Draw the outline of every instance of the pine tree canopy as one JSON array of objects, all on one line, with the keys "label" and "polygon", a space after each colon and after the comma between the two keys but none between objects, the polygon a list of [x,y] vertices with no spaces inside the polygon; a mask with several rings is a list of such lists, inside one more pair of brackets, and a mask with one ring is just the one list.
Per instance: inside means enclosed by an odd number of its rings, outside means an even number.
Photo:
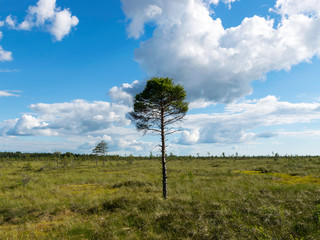
[{"label": "pine tree canopy", "polygon": [[182,86],[178,84],[176,86],[171,78],[153,78],[148,81],[145,88],[141,93],[136,95],[134,101],[134,111],[129,114],[135,122],[137,129],[139,130],[159,132],[160,134],[161,124],[161,119],[163,116],[164,120],[165,134],[169,134],[175,132],[176,128],[173,127],[169,128],[168,126],[182,119],[186,114],[188,110],[188,105],[189,103],[185,101],[186,97],[186,92]]}]

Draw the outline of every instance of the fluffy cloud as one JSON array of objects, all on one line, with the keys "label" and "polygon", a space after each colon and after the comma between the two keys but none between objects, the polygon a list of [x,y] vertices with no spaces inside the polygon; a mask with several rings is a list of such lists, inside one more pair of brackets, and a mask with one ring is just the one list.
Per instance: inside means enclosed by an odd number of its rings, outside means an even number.
[{"label": "fluffy cloud", "polygon": [[4,126],[0,131],[1,135],[14,136],[28,135],[32,136],[43,135],[80,135],[93,134],[98,131],[102,131],[109,128],[114,127],[118,125],[123,126],[130,124],[130,121],[125,118],[125,114],[131,109],[123,105],[113,104],[106,102],[88,102],[84,100],[73,100],[75,101],[64,103],[44,104],[42,103],[31,105],[30,108],[35,114],[25,114],[19,119],[8,120],[4,122]]},{"label": "fluffy cloud", "polygon": [[57,41],[61,41],[65,36],[69,34],[72,28],[78,25],[79,21],[77,17],[72,15],[69,9],[65,9],[61,10],[61,8],[56,6],[56,0],[39,0],[35,6],[29,6],[25,19],[21,24],[17,24],[15,20],[10,16],[6,17],[6,22],[9,27],[19,30],[30,30],[34,27],[39,27],[49,32],[54,36]]},{"label": "fluffy cloud", "polygon": [[[25,19],[22,23],[18,24],[16,18],[10,15],[6,17],[5,21],[0,21],[0,28],[6,24],[9,28],[17,30],[30,30],[34,27],[38,27],[47,31],[53,35],[57,41],[60,41],[71,32],[72,28],[78,25],[79,21],[77,17],[72,15],[69,9],[65,9],[61,10],[61,8],[56,6],[56,0],[39,0],[35,6],[29,6]],[[6,51],[0,45],[0,62],[9,61],[13,61],[12,52]],[[3,36],[2,32],[0,30],[0,41]]]},{"label": "fluffy cloud", "polygon": [[270,138],[278,136],[284,136],[288,133],[282,131],[276,132],[267,132],[253,133],[252,131],[260,127],[268,127],[285,125],[299,123],[309,123],[313,121],[320,120],[320,102],[310,103],[292,103],[279,101],[275,96],[268,96],[258,100],[244,101],[228,105],[225,109],[225,113],[201,114],[187,115],[184,124],[184,128],[188,129],[183,132],[178,142],[185,145],[199,143],[238,143],[252,141],[258,138]]},{"label": "fluffy cloud", "polygon": [[49,123],[43,122],[39,119],[35,117],[30,115],[24,114],[20,119],[10,120],[5,121],[5,127],[1,128],[0,131],[0,135],[15,136],[27,136],[34,135],[49,136],[56,135],[50,130],[52,129],[46,129],[47,124]]},{"label": "fluffy cloud", "polygon": [[188,145],[192,145],[198,143],[198,142],[200,138],[200,134],[198,129],[193,129],[195,130],[187,131],[183,131],[180,138],[179,143],[181,144]]},{"label": "fluffy cloud", "polygon": [[297,14],[301,14],[314,15],[318,17],[320,13],[320,2],[317,0],[307,0],[303,1],[291,0],[277,0],[275,7],[275,9],[270,10],[275,11],[284,16],[291,16]]},{"label": "fluffy cloud", "polygon": [[11,15],[10,15],[6,17],[5,22],[9,27],[14,28],[15,28],[16,22],[17,21],[13,19]]},{"label": "fluffy cloud", "polygon": [[13,59],[12,54],[13,53],[9,51],[5,51],[0,45],[0,62],[8,61],[12,61]]},{"label": "fluffy cloud", "polygon": [[[8,61],[12,61],[13,60],[12,56],[12,52],[8,51],[5,51],[0,45],[0,62]],[[0,30],[0,40],[2,39],[3,35],[3,34]]]},{"label": "fluffy cloud", "polygon": [[145,86],[145,82],[143,81],[134,80],[131,84],[127,83],[122,84],[120,87],[115,86],[110,89],[108,93],[108,94],[111,98],[113,103],[114,102],[119,104],[123,104],[130,107],[131,106],[132,106],[133,97],[137,94],[141,92]]},{"label": "fluffy cloud", "polygon": [[[1,123],[0,134],[0,138],[6,138],[2,143],[3,149],[10,150],[10,142],[16,142],[19,146],[14,150],[27,151],[69,151],[90,153],[95,145],[102,140],[107,141],[110,148],[110,154],[145,153],[146,149],[154,147],[155,143],[151,142],[143,142],[138,139],[142,137],[135,129],[129,126],[131,121],[126,118],[126,114],[132,109],[125,105],[100,101],[90,102],[83,100],[75,100],[70,102],[47,104],[42,103],[30,105],[32,113],[24,114],[19,118],[7,120]],[[25,136],[34,137],[34,142],[38,142],[37,137],[48,137],[48,142],[37,146],[24,145],[20,138]]]},{"label": "fluffy cloud", "polygon": [[[216,4],[220,1],[190,0],[178,0],[174,1],[166,0],[136,1],[122,0],[123,10],[130,22],[127,30],[130,37],[139,38],[144,32],[145,24],[152,23],[156,26],[151,38],[143,42],[135,52],[136,59],[150,76],[166,76],[173,77],[176,82],[182,83],[191,99],[202,99],[206,101],[214,101],[229,103],[251,93],[252,89],[250,85],[252,81],[264,78],[266,73],[276,70],[288,70],[295,65],[305,61],[309,61],[315,56],[320,56],[320,28],[319,1],[313,0],[304,1],[294,0],[278,0],[273,9],[282,16],[280,23],[276,27],[273,19],[256,16],[245,18],[239,26],[225,29],[220,18],[212,18],[210,4]],[[228,4],[233,1],[223,1]]]},{"label": "fluffy cloud", "polygon": [[[30,106],[32,113],[24,114],[19,118],[7,120],[1,123],[0,138],[6,139],[2,143],[6,150],[10,150],[9,141],[15,141],[23,146],[23,141],[18,137],[28,136],[33,137],[36,142],[38,136],[48,137],[48,142],[55,142],[51,145],[47,144],[26,148],[26,151],[57,151],[72,151],[89,153],[100,140],[107,140],[112,154],[126,154],[130,153],[141,154],[146,154],[158,144],[158,137],[146,142],[141,140],[141,136],[130,123],[125,115],[133,109],[125,104],[112,103],[99,101],[91,102],[83,100],[75,100],[70,102],[49,104],[39,103]],[[320,120],[320,103],[293,103],[282,101],[273,96],[268,96],[259,100],[242,101],[227,105],[222,113],[204,114],[188,114],[182,124],[184,131],[173,136],[179,138],[169,143],[170,151],[174,151],[186,144],[192,151],[197,152],[197,146],[202,144],[211,143],[226,144],[253,143],[260,139],[280,137],[291,137],[300,138],[320,136],[320,130],[313,131],[304,129],[299,132],[288,131],[284,129],[288,124],[309,123]],[[125,89],[130,88],[133,84],[119,87]],[[282,129],[274,129],[275,126]],[[61,147],[56,141],[60,142]]]},{"label": "fluffy cloud", "polygon": [[63,11],[57,12],[51,28],[50,29],[50,33],[55,36],[55,37],[59,42],[64,36],[68,35],[71,30],[71,28],[76,26],[77,25],[79,21],[77,17],[71,15],[70,11],[65,9]]},{"label": "fluffy cloud", "polygon": [[[123,10],[128,18],[132,19],[132,20],[127,30],[130,37],[139,38],[143,33],[144,35],[144,25],[145,23],[155,19],[158,16],[162,14],[162,8],[161,8],[157,5],[156,4],[157,1],[149,1],[150,4],[144,4],[144,0],[133,1],[127,0],[123,2]],[[137,11],[138,12],[142,13],[140,15],[136,15]],[[143,7],[141,10],[141,6]]]}]

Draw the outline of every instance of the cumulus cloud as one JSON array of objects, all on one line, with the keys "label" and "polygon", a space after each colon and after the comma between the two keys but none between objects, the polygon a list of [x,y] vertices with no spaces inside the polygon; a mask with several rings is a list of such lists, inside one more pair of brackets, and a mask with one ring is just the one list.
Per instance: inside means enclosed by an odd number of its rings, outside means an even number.
[{"label": "cumulus cloud", "polygon": [[[12,61],[13,60],[12,56],[12,52],[6,51],[0,46],[0,62]],[[0,40],[2,39],[3,35],[1,31],[0,32]]]},{"label": "cumulus cloud", "polygon": [[[156,144],[152,142],[143,142],[138,139],[141,138],[136,129],[129,126],[131,121],[126,118],[126,114],[133,109],[125,105],[114,103],[99,101],[90,102],[83,100],[75,100],[70,102],[46,104],[42,103],[30,105],[31,113],[23,114],[20,118],[14,119],[10,119],[0,123],[0,139],[7,139],[1,143],[5,149],[10,150],[9,142],[15,141],[19,146],[15,150],[19,149],[27,151],[70,151],[90,153],[95,145],[102,140],[107,141],[110,148],[110,154],[116,154],[141,153],[146,151],[146,148],[151,148]],[[34,142],[37,142],[37,137],[49,137],[49,142],[54,142],[51,146],[47,144],[35,146],[23,145],[19,139],[26,136],[34,137]],[[56,142],[60,143],[60,147]]]},{"label": "cumulus cloud", "polygon": [[93,134],[96,132],[119,125],[126,126],[131,122],[125,118],[125,114],[131,109],[123,105],[113,104],[106,102],[99,101],[93,102],[88,102],[84,100],[75,100],[70,102],[62,103],[46,104],[42,103],[30,105],[30,109],[35,113],[31,114],[25,114],[19,119],[8,120],[4,122],[4,127],[0,130],[1,135],[14,136],[28,135],[32,136],[43,135],[62,135],[71,134],[69,135]]},{"label": "cumulus cloud", "polygon": [[258,100],[243,101],[228,105],[223,113],[203,114],[195,114],[187,115],[184,125],[185,130],[178,141],[181,144],[210,143],[238,143],[252,141],[261,138],[272,138],[278,136],[284,136],[285,132],[281,131],[277,132],[270,131],[257,133],[253,132],[256,128],[278,126],[299,123],[309,123],[313,121],[320,120],[320,102],[308,103],[292,103],[281,101],[274,96],[268,96]]},{"label": "cumulus cloud", "polygon": [[57,41],[60,41],[67,35],[71,32],[72,28],[78,25],[79,21],[77,17],[72,15],[69,9],[62,9],[56,6],[56,0],[39,0],[35,6],[30,6],[28,9],[27,14],[23,22],[18,25],[11,15],[6,18],[6,22],[9,27],[19,30],[30,30],[34,27],[41,28],[50,33],[54,36]]},{"label": "cumulus cloud", "polygon": [[4,50],[0,45],[0,62],[8,61],[12,61],[13,60],[12,53],[12,52]]},{"label": "cumulus cloud", "polygon": [[193,129],[195,130],[187,131],[183,131],[179,140],[180,145],[181,144],[188,145],[192,145],[198,143],[198,142],[200,138],[200,134],[198,129]]},{"label": "cumulus cloud", "polygon": [[5,22],[9,27],[14,28],[15,28],[16,22],[16,20],[11,17],[13,16],[10,15],[6,17]]},{"label": "cumulus cloud", "polygon": [[[7,120],[0,123],[0,138],[6,138],[5,145],[13,136],[19,144],[19,137],[28,136],[47,136],[61,142],[60,149],[55,143],[50,147],[45,145],[43,149],[39,146],[35,151],[47,151],[49,147],[50,151],[61,150],[68,145],[69,151],[90,152],[99,141],[104,140],[108,142],[111,151],[115,154],[132,152],[145,154],[154,148],[158,142],[158,138],[147,142],[140,140],[142,136],[130,125],[131,121],[126,118],[126,114],[133,109],[125,104],[113,103],[100,101],[90,102],[83,100],[75,100],[70,102],[46,104],[42,103],[30,105],[31,113],[23,114],[20,118]],[[287,124],[308,123],[320,120],[320,103],[293,103],[281,101],[274,96],[268,96],[262,99],[246,101],[245,100],[227,105],[222,113],[202,114],[188,114],[182,124],[184,131],[174,136],[178,138],[169,144],[173,149],[178,145],[195,146],[199,144],[212,143],[226,144],[253,143],[258,139],[263,139],[279,137],[318,137],[320,131],[304,130],[297,132],[283,130]],[[133,85],[123,85],[123,89],[129,88]],[[274,130],[275,126],[282,129]]]},{"label": "cumulus cloud", "polygon": [[[157,2],[156,0],[148,2],[151,4],[144,4],[144,0],[133,1],[125,0],[123,6],[123,10],[127,17],[131,19],[133,19],[132,20],[127,30],[129,37],[139,38],[140,36],[144,34],[144,25],[145,23],[155,19],[160,15],[162,14],[162,8],[155,4],[152,4]],[[136,15],[136,11],[141,13],[140,15]],[[142,9],[139,7],[143,7]]]},{"label": "cumulus cloud", "polygon": [[275,11],[284,16],[291,16],[297,14],[304,14],[316,16],[319,16],[320,12],[320,2],[316,0],[307,0],[303,1],[291,0],[277,0],[276,4],[274,9],[271,9],[271,11]]},{"label": "cumulus cloud", "polygon": [[112,101],[113,102],[126,105],[127,106],[132,106],[133,97],[137,94],[141,92],[145,86],[145,82],[143,81],[134,80],[131,84],[127,83],[122,84],[120,87],[115,86],[110,89],[108,93],[109,96],[111,97]]},{"label": "cumulus cloud", "polygon": [[64,36],[68,35],[71,30],[71,28],[77,26],[79,21],[77,17],[71,15],[70,11],[65,9],[63,11],[57,12],[51,28],[49,30],[51,34],[55,36],[55,37],[59,42]]},{"label": "cumulus cloud", "polygon": [[5,121],[5,125],[4,127],[0,129],[0,135],[15,136],[28,136],[35,135],[50,136],[55,135],[50,129],[46,129],[47,124],[49,123],[43,122],[39,119],[31,115],[24,114],[21,118],[12,120],[9,120]]},{"label": "cumulus cloud", "polygon": [[[8,51],[5,51],[2,47],[1,45],[0,48],[0,62],[8,61],[12,61],[13,60],[12,56],[12,52]],[[2,39],[3,35],[3,34],[0,30],[0,40]],[[0,21],[0,27],[3,26],[4,22],[2,21]]]},{"label": "cumulus cloud", "polygon": [[[251,93],[252,89],[250,85],[252,81],[265,78],[266,73],[271,71],[288,70],[293,66],[305,61],[310,62],[313,57],[320,55],[320,28],[319,1],[313,0],[304,1],[294,0],[278,0],[273,9],[277,13],[283,16],[277,26],[273,18],[256,16],[245,18],[239,26],[225,29],[220,18],[212,18],[210,5],[219,3],[219,1],[193,0],[164,0],[138,1],[122,0],[123,10],[130,22],[127,29],[129,37],[138,38],[143,35],[145,24],[153,23],[155,27],[152,37],[141,43],[139,48],[135,52],[135,58],[150,76],[166,76],[173,77],[176,82],[181,83],[187,90],[187,94],[191,100],[200,99],[225,103],[229,103]],[[229,3],[233,1],[223,1]]]}]

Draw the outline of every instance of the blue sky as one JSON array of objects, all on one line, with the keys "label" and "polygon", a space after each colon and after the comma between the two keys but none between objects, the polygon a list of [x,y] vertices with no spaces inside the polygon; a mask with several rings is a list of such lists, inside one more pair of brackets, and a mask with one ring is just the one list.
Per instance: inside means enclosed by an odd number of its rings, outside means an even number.
[{"label": "blue sky", "polygon": [[168,141],[168,152],[185,155],[208,154],[219,155],[223,152],[230,154],[260,155],[275,152],[282,154],[320,154],[318,145],[320,138],[320,2],[313,0],[238,0],[148,0],[77,1],[59,0],[0,0],[0,151],[46,152],[61,151],[89,153],[99,141],[104,140],[108,142],[112,154],[148,155],[150,151],[157,152],[158,137],[150,134],[143,136],[136,131],[133,124],[125,116],[132,108],[132,97],[142,89],[146,80],[154,76],[169,76],[186,88],[191,108],[182,125],[185,131],[173,135]]}]

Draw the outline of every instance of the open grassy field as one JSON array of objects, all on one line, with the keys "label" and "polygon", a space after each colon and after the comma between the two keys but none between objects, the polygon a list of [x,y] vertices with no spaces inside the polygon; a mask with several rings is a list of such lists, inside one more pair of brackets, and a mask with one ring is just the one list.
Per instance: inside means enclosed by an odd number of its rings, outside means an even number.
[{"label": "open grassy field", "polygon": [[159,160],[108,161],[103,168],[101,161],[97,168],[94,162],[84,161],[75,161],[67,166],[56,168],[55,161],[13,161],[7,160],[0,162],[0,239],[210,239],[320,239],[320,157],[292,157],[275,159],[271,158],[252,158],[244,159],[224,158],[181,160],[173,160],[168,162],[168,200],[162,200],[161,165]]}]

